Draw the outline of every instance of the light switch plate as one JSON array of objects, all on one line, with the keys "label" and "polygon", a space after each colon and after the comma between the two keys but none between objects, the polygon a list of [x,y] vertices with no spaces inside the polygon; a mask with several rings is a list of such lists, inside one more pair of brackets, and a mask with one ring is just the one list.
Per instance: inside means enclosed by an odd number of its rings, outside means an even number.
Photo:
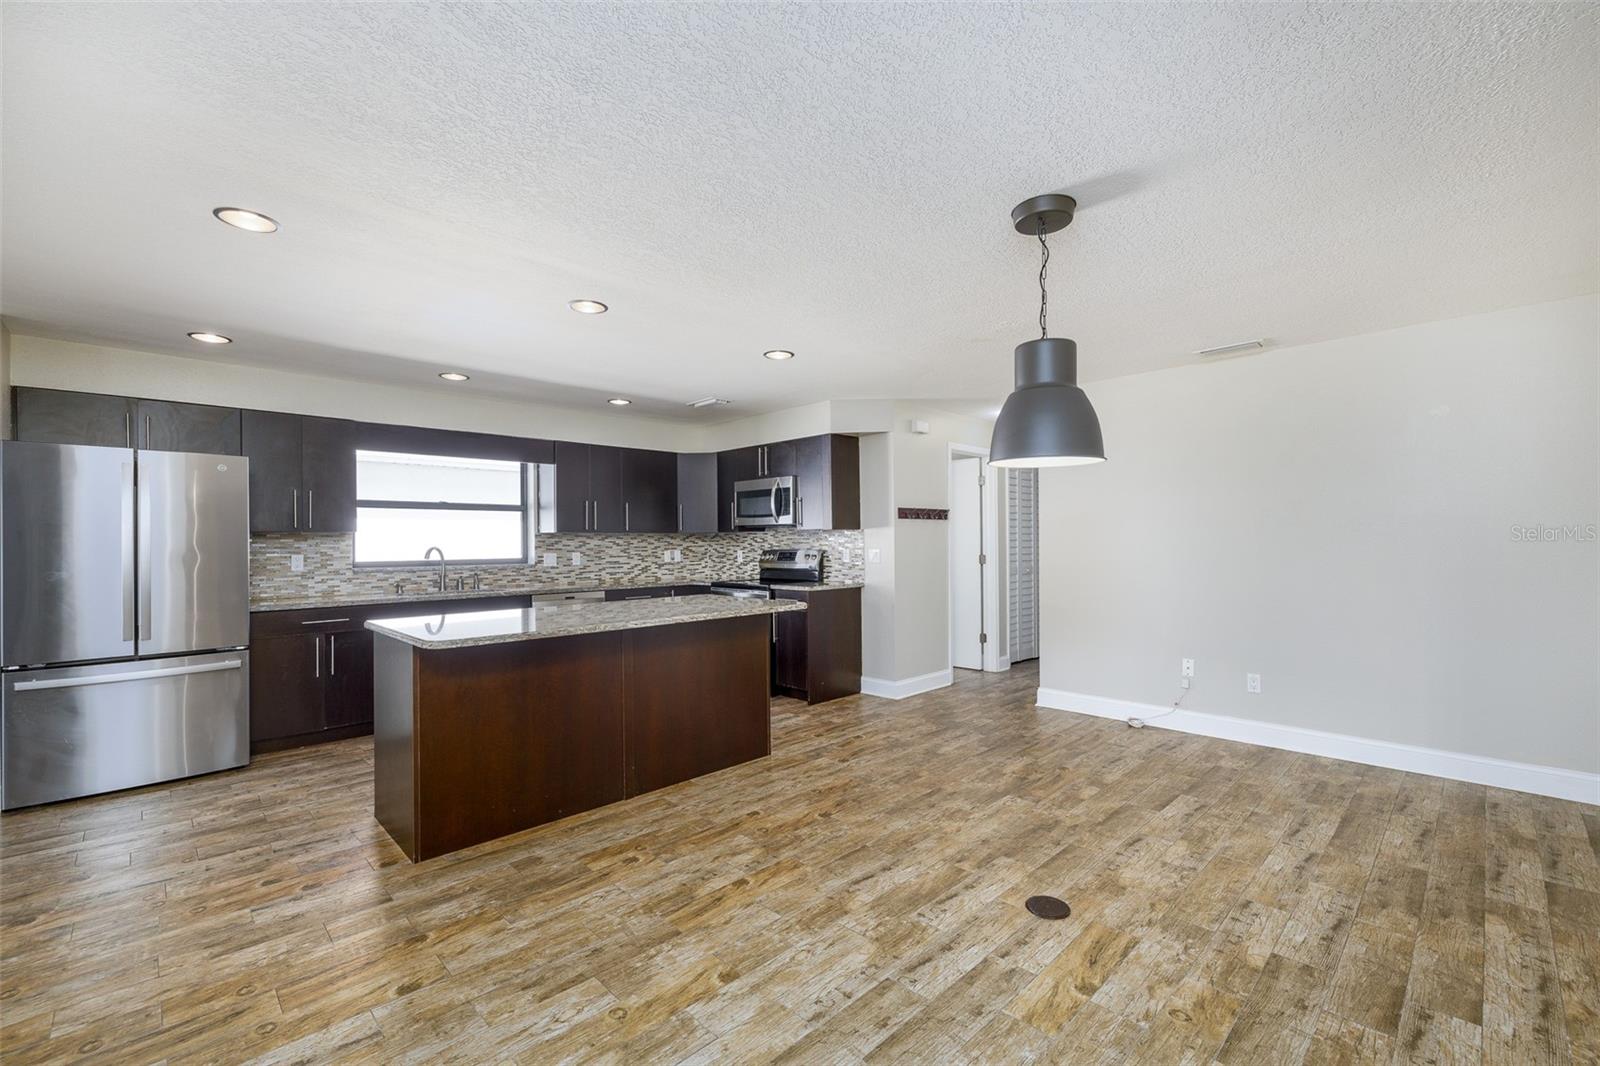
[{"label": "light switch plate", "polygon": [[877,548],[869,548],[867,551],[867,562],[875,564],[881,563],[881,549]]},{"label": "light switch plate", "polygon": [[583,563],[583,557],[581,552],[575,552],[570,553],[570,562],[573,567],[581,567]]},{"label": "light switch plate", "polygon": [[304,558],[304,554],[290,554],[290,567],[292,572],[303,572],[305,568]]},{"label": "light switch plate", "polygon": [[558,566],[558,555],[554,552],[546,552],[543,556],[543,565],[548,568],[554,568]]}]

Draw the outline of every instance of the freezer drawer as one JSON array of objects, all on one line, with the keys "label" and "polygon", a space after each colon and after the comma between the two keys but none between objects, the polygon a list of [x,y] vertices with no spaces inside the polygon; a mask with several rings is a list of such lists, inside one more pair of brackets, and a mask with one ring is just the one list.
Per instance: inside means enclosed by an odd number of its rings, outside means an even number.
[{"label": "freezer drawer", "polygon": [[0,781],[0,806],[8,809],[133,787],[247,764],[248,760],[248,651],[236,651],[67,668],[15,671],[4,674],[0,698],[0,728],[4,773]]}]

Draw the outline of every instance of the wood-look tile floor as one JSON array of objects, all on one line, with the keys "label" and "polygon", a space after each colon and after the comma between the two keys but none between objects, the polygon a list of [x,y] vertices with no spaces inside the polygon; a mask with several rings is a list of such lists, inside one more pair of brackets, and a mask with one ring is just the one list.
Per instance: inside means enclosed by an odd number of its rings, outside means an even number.
[{"label": "wood-look tile floor", "polygon": [[[0,1052],[8,1063],[96,1058],[114,1061],[521,1061],[706,1062],[1597,1063],[1600,1048],[1600,809],[1033,708],[1034,670],[1021,668],[897,703],[858,696],[819,707],[776,705],[774,757],[422,865],[408,864],[371,818],[371,739],[264,757],[244,771],[0,817]],[[1069,899],[1074,913],[1059,923],[1031,918],[1021,901],[1043,891]]]}]

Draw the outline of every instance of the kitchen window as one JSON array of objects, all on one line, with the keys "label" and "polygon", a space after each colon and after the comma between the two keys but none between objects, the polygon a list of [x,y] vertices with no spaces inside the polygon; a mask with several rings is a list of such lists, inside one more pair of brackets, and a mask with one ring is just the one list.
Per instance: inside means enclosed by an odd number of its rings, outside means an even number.
[{"label": "kitchen window", "polygon": [[510,563],[526,561],[530,548],[527,475],[519,462],[357,450],[356,457],[357,527],[354,539],[354,563],[359,566],[406,566],[437,562],[423,559],[429,547],[439,547],[451,563]]}]

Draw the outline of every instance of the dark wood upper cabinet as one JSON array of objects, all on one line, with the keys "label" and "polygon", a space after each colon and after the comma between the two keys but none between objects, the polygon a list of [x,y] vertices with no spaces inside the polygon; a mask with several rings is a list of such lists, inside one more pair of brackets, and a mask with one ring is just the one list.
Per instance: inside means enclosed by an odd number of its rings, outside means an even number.
[{"label": "dark wood upper cabinet", "polygon": [[134,402],[134,430],[139,447],[152,450],[241,455],[241,413],[239,409],[207,405],[140,399]]},{"label": "dark wood upper cabinet", "polygon": [[257,533],[292,532],[354,532],[356,523],[355,455],[357,422],[260,411],[243,411],[241,419],[242,452],[250,461],[251,531]]},{"label": "dark wood upper cabinet", "polygon": [[354,532],[356,527],[356,485],[355,452],[357,445],[357,423],[340,419],[302,417],[301,422],[301,459],[304,506],[301,529],[312,532]]},{"label": "dark wood upper cabinet", "polygon": [[860,529],[859,441],[856,437],[834,434],[801,439],[793,442],[797,503],[797,527],[805,529]]},{"label": "dark wood upper cabinet", "polygon": [[356,423],[356,445],[359,449],[413,454],[499,460],[529,463],[550,463],[554,461],[554,442],[546,439],[522,438],[494,434],[375,423]]},{"label": "dark wood upper cabinet", "polygon": [[299,530],[302,511],[301,487],[302,473],[301,416],[276,412],[246,410],[241,413],[241,436],[242,452],[249,460],[250,529],[254,533],[294,532]]},{"label": "dark wood upper cabinet", "polygon": [[716,532],[718,528],[718,456],[714,453],[679,453],[677,457],[678,531],[689,533]]},{"label": "dark wood upper cabinet", "polygon": [[631,532],[674,532],[678,530],[678,466],[676,453],[639,449],[626,449],[622,451],[621,480],[625,530]]},{"label": "dark wood upper cabinet", "polygon": [[17,440],[61,444],[80,444],[119,447],[133,447],[133,403],[127,397],[17,386],[13,391],[15,436]]},{"label": "dark wood upper cabinet", "polygon": [[592,501],[592,529],[601,532],[626,532],[626,516],[623,504],[622,475],[624,449],[610,446],[589,445],[589,496]]},{"label": "dark wood upper cabinet", "polygon": [[792,441],[783,441],[762,446],[762,472],[760,476],[769,477],[795,476],[797,472],[796,467],[796,446],[798,442]]},{"label": "dark wood upper cabinet", "polygon": [[554,447],[556,532],[583,532],[592,529],[591,513],[592,503],[589,491],[589,444],[557,441]]},{"label": "dark wood upper cabinet", "polygon": [[731,532],[735,530],[732,506],[734,498],[734,485],[739,481],[757,478],[761,467],[761,448],[756,446],[719,452],[717,458],[717,506],[718,512],[717,527],[720,532]]}]

